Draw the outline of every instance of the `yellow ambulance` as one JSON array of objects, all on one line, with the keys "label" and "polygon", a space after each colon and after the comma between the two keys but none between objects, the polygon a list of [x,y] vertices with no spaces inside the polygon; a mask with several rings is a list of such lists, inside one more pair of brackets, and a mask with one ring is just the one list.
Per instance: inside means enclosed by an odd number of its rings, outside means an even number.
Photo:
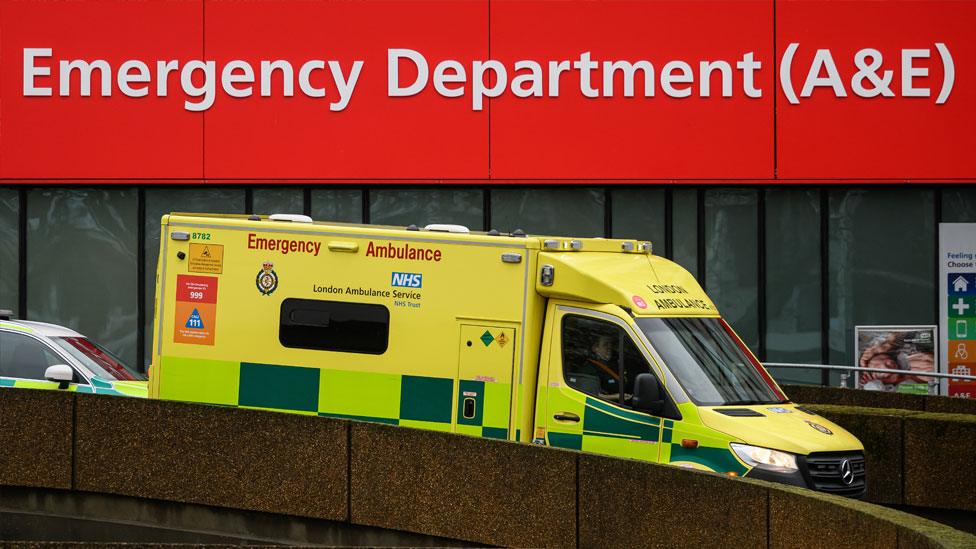
[{"label": "yellow ambulance", "polygon": [[844,429],[791,402],[725,321],[693,277],[677,264],[653,254],[650,242],[595,238],[579,239],[496,232],[476,233],[457,225],[390,227],[317,222],[300,215],[228,216],[177,214],[163,216],[155,298],[150,397],[360,420],[560,447],[788,483],[847,496],[861,497],[866,487],[863,445]]}]

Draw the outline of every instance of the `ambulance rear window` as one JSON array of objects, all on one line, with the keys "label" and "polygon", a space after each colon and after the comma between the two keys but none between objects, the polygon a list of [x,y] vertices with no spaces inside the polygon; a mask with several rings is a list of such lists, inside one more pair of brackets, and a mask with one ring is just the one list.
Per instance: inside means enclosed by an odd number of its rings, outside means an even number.
[{"label": "ambulance rear window", "polygon": [[285,347],[318,350],[372,354],[383,354],[388,347],[389,325],[389,311],[384,305],[301,299],[287,299],[282,302],[280,313],[279,342]]}]

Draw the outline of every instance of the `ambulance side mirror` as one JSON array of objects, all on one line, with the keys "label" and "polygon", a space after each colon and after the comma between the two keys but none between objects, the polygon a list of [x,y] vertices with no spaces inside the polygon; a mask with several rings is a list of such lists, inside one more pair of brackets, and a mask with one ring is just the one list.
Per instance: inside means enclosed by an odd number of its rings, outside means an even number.
[{"label": "ambulance side mirror", "polygon": [[61,364],[59,365],[53,365],[47,368],[44,375],[46,380],[55,382],[59,382],[59,389],[66,389],[74,378],[74,373],[71,367],[67,365]]},{"label": "ambulance side mirror", "polygon": [[660,416],[664,410],[665,406],[660,385],[656,377],[649,373],[642,373],[637,376],[635,380],[634,391],[632,402],[633,408],[656,416]]}]

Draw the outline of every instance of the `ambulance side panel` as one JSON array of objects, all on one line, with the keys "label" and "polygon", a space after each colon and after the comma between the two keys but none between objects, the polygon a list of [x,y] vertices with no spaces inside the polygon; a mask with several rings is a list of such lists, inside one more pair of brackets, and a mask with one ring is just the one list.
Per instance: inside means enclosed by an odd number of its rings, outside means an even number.
[{"label": "ambulance side panel", "polygon": [[[263,221],[172,218],[162,234],[168,243],[162,247],[153,380],[152,397],[366,420],[446,431],[456,431],[459,400],[460,346],[471,342],[470,352],[495,353],[493,360],[469,358],[464,387],[483,384],[479,411],[494,424],[479,434],[468,417],[464,423],[468,433],[514,438],[520,422],[531,424],[531,413],[511,413],[532,405],[519,389],[520,378],[534,392],[537,353],[522,352],[537,336],[525,336],[527,316],[540,323],[526,292],[541,301],[531,289],[531,261],[524,241],[499,237],[496,242],[463,242],[454,236],[426,232],[407,237],[399,230],[384,236],[361,228],[307,226]],[[500,356],[508,356],[512,376],[477,371],[482,362],[497,370]],[[189,233],[189,241],[171,240],[174,230]],[[522,256],[517,264],[501,260],[506,252]]]},{"label": "ambulance side panel", "polygon": [[539,254],[537,250],[527,250],[527,261],[524,293],[526,297],[525,302],[525,320],[520,343],[520,355],[516,360],[517,366],[513,377],[517,391],[514,398],[516,440],[524,442],[532,442],[536,402],[536,392],[540,363],[540,350],[544,326],[547,300],[535,291],[535,281],[539,269],[538,264]]},{"label": "ambulance side panel", "polygon": [[150,364],[147,372],[149,379],[148,387],[150,398],[156,398],[158,394],[158,376],[152,375],[157,371],[160,363],[161,349],[159,338],[160,330],[159,315],[161,300],[160,292],[161,288],[160,281],[164,263],[167,256],[169,215],[165,215],[161,217],[160,244],[160,253],[156,263],[153,306],[152,343],[150,350]]}]

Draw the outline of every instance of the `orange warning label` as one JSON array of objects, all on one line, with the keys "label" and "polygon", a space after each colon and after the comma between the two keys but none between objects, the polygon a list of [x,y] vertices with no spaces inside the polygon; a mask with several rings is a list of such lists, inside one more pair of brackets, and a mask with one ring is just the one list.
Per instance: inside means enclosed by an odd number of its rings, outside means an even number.
[{"label": "orange warning label", "polygon": [[508,339],[505,333],[503,332],[497,336],[496,340],[500,347],[504,347],[507,343]]},{"label": "orange warning label", "polygon": [[189,246],[188,271],[192,272],[216,274],[222,274],[224,246],[217,244],[209,244],[191,243]]},{"label": "orange warning label", "polygon": [[216,304],[176,302],[174,342],[187,344],[214,345],[214,333],[216,313]]},{"label": "orange warning label", "polygon": [[208,345],[214,345],[218,278],[189,275],[177,275],[177,282],[174,335],[174,342],[187,344]]}]

